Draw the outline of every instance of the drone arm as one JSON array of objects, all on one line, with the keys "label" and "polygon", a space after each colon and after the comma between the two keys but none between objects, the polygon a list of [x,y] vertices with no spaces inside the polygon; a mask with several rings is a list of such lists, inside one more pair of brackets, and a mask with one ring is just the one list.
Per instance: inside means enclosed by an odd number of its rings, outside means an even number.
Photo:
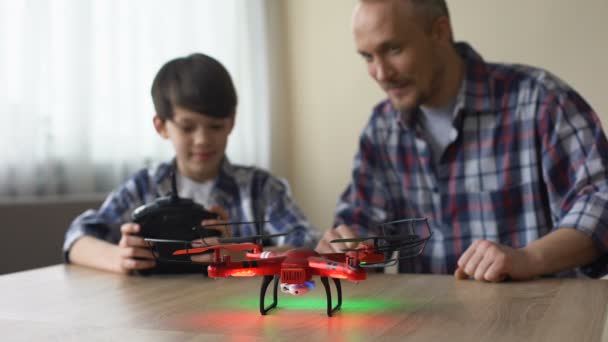
[{"label": "drone arm", "polygon": [[260,276],[275,275],[280,273],[281,264],[285,257],[277,257],[275,258],[263,259],[233,262],[228,261],[220,263],[213,263],[208,266],[208,276],[214,278],[233,276],[239,276],[243,277],[252,276]]},{"label": "drone arm", "polygon": [[319,255],[321,256],[319,257],[326,259],[337,262],[344,262],[346,258],[346,254],[344,253],[324,253]]},{"label": "drone arm", "polygon": [[322,257],[310,257],[308,260],[308,264],[315,274],[321,277],[328,277],[336,279],[345,279],[353,281],[365,280],[367,275],[366,271],[360,268],[351,267],[342,262],[337,262],[326,259]]}]

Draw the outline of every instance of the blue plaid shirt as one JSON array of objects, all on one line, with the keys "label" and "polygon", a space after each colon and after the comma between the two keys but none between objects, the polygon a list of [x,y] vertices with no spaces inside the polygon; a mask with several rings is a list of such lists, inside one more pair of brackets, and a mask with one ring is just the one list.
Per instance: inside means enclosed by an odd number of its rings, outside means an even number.
[{"label": "blue plaid shirt", "polygon": [[[233,165],[225,159],[220,172],[213,185],[210,202],[218,205],[227,211],[232,222],[243,221],[265,220],[270,221],[263,226],[266,234],[280,233],[295,229],[296,231],[286,236],[272,239],[278,245],[288,244],[298,247],[314,248],[318,235],[291,197],[288,185],[281,180],[260,169]],[[78,238],[89,235],[117,244],[121,236],[119,227],[124,223],[132,221],[131,216],[135,209],[160,197],[169,195],[171,191],[171,172],[173,168],[171,163],[163,163],[154,168],[141,170],[110,194],[98,210],[87,210],[74,220],[66,233],[63,249],[65,258],[69,262],[69,249]],[[234,237],[256,235],[256,227],[252,224],[230,226]]]},{"label": "blue plaid shirt", "polygon": [[593,277],[607,273],[608,225],[608,143],[597,115],[575,91],[546,71],[526,66],[487,63],[466,43],[457,43],[456,48],[465,61],[466,71],[453,113],[453,129],[450,133],[451,142],[435,164],[432,149],[421,132],[418,110],[400,114],[387,100],[376,106],[368,123],[360,137],[359,149],[355,158],[352,180],[338,202],[335,224],[349,224],[363,236],[379,223],[399,218],[427,217],[434,234],[420,257],[400,264],[400,272],[453,273],[458,259],[474,240],[485,239],[517,248],[522,247],[560,227],[574,228],[589,236],[602,253],[602,257],[592,264],[562,275],[573,275],[581,271]]}]

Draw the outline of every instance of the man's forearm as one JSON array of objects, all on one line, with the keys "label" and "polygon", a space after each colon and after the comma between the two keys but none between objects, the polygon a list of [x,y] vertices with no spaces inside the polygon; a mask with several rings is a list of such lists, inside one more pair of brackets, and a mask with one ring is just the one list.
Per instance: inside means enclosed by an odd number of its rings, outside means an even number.
[{"label": "man's forearm", "polygon": [[527,246],[523,248],[523,251],[530,255],[532,262],[530,266],[532,273],[538,276],[547,274],[551,274],[576,268],[590,263],[599,257],[600,253],[590,237],[584,233],[575,229],[567,228],[562,228],[554,231],[540,239],[534,241]]}]

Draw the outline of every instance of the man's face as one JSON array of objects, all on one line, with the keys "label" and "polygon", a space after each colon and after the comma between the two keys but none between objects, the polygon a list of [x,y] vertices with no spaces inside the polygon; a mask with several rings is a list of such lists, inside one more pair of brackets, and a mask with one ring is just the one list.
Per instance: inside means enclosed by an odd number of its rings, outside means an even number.
[{"label": "man's face", "polygon": [[205,181],[213,178],[218,174],[227,144],[228,138],[234,125],[234,116],[227,118],[216,118],[175,106],[172,120],[164,121],[158,117],[154,117],[154,124],[157,131],[164,138],[170,140],[176,153],[177,163],[179,171],[185,176],[197,181]]},{"label": "man's face", "polygon": [[422,104],[427,104],[434,97],[443,72],[443,68],[439,55],[439,45],[430,32],[425,31],[421,18],[414,19],[415,13],[411,6],[404,1],[375,1],[360,3],[353,14],[352,26],[356,48],[367,63],[368,72],[387,93],[393,105],[397,110],[406,111]]}]

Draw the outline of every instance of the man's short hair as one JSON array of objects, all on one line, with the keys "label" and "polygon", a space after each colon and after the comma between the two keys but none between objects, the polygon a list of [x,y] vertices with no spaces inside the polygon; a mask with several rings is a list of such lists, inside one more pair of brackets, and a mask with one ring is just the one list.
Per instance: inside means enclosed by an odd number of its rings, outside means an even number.
[{"label": "man's short hair", "polygon": [[170,120],[173,116],[173,110],[177,106],[199,113],[218,118],[228,118],[236,112],[237,96],[231,77],[228,72],[221,63],[209,56],[199,53],[195,53],[188,56],[174,59],[163,65],[157,74],[153,82],[151,92],[156,113],[161,119]]},{"label": "man's short hair", "polygon": [[433,24],[437,18],[444,16],[449,18],[449,11],[445,0],[407,0],[413,5],[414,9],[418,11],[422,16],[425,28],[425,29],[430,30]]},{"label": "man's short hair", "polygon": [[[417,13],[421,15],[420,18],[425,30],[430,31],[431,28],[436,19],[440,17],[445,16],[449,18],[449,11],[445,0],[397,0],[408,4],[412,6]],[[370,1],[380,1],[378,0],[360,0],[361,2]]]}]

